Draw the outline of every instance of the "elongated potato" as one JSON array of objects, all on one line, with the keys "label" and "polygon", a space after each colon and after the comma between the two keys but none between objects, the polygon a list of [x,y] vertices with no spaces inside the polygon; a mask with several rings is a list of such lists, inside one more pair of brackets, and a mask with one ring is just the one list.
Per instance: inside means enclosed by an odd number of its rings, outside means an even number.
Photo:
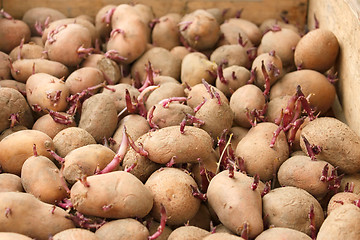
[{"label": "elongated potato", "polygon": [[[114,172],[87,177],[87,182],[90,187],[86,187],[79,181],[75,183],[71,189],[71,200],[76,210],[84,214],[101,217],[110,218],[125,218],[138,217],[142,218],[148,214],[152,208],[153,204],[153,197],[151,192],[143,185],[141,181],[131,174],[123,171],[116,171]],[[99,198],[99,196],[104,196],[103,198]]]},{"label": "elongated potato", "polygon": [[44,203],[37,199],[32,195],[28,193],[10,192],[0,193],[0,209],[5,210],[5,214],[0,214],[0,232],[13,232],[23,234],[27,236],[41,240],[48,240],[49,235],[53,235],[66,229],[73,228],[75,227],[72,221],[66,218],[68,214],[65,210],[50,204]]},{"label": "elongated potato", "polygon": [[263,231],[262,212],[262,207],[261,196],[259,192],[251,190],[251,185],[253,181],[253,178],[249,177],[242,173],[238,172],[234,172],[234,178],[229,177],[229,171],[225,170],[217,174],[210,182],[207,193],[209,203],[219,218],[222,224],[236,234],[240,235],[243,229],[245,223],[247,223],[249,231],[249,237],[254,238]]}]

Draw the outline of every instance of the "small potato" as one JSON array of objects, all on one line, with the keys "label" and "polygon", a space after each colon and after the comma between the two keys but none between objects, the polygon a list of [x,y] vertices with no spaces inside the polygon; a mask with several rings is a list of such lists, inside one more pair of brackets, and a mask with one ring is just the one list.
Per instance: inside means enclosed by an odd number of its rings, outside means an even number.
[{"label": "small potato", "polygon": [[339,167],[339,170],[347,174],[353,174],[360,171],[360,137],[344,123],[334,118],[326,117],[321,117],[309,122],[302,130],[301,133],[302,138],[300,143],[301,149],[307,153],[303,138],[304,137],[308,140],[310,144],[314,144],[315,146],[319,146],[322,150],[317,156],[318,158],[330,163],[335,167]]},{"label": "small potato", "polygon": [[273,178],[282,163],[288,158],[289,154],[289,149],[287,141],[285,134],[282,131],[277,138],[274,146],[270,148],[270,143],[273,137],[273,133],[278,127],[275,123],[264,122],[262,123],[258,123],[255,127],[251,128],[246,136],[239,142],[235,151],[235,155],[244,159],[245,163],[245,168],[248,174],[253,175],[258,174],[262,181],[267,181]]},{"label": "small potato", "polygon": [[150,111],[150,108],[156,104],[158,104],[161,100],[173,97],[185,97],[184,88],[180,83],[166,82],[162,84],[161,83],[160,87],[151,92],[148,97],[145,103],[146,109]]},{"label": "small potato", "polygon": [[13,80],[0,80],[0,87],[3,87],[12,88],[19,91],[21,94],[25,95],[26,91],[26,85],[23,83]]},{"label": "small potato", "polygon": [[[23,130],[14,133],[4,138],[0,143],[0,164],[5,172],[12,173],[20,176],[22,166],[26,159],[33,156],[33,145],[36,145],[38,155],[45,156],[51,159],[53,159],[47,150],[55,150],[53,142],[51,138],[44,133],[36,130]],[[21,143],[21,145],[18,144]]]},{"label": "small potato", "polygon": [[30,38],[30,42],[32,42],[39,46],[44,47],[44,43],[42,41],[42,37],[38,36],[33,36]]},{"label": "small potato", "polygon": [[207,193],[209,203],[219,218],[222,224],[236,234],[240,235],[243,229],[245,222],[248,226],[249,232],[249,238],[254,238],[263,231],[262,210],[261,196],[259,191],[254,191],[250,189],[253,182],[253,178],[249,177],[242,173],[234,171],[234,178],[229,177],[229,170],[224,170],[216,175],[210,182]]},{"label": "small potato", "polygon": [[44,48],[32,42],[27,43],[29,44],[23,44],[20,49],[20,46],[15,47],[9,54],[10,59],[13,61],[15,61],[21,59],[32,59],[43,58],[47,58],[45,54],[44,53]]},{"label": "small potato", "polygon": [[116,5],[111,4],[107,4],[97,11],[97,13],[95,17],[95,28],[98,35],[102,41],[102,42],[106,42],[106,38],[110,35],[111,31],[111,26],[110,21],[111,23],[111,19],[108,17],[111,11],[116,8]]},{"label": "small potato", "polygon": [[168,13],[158,19],[158,22],[155,22],[155,25],[152,31],[152,44],[158,47],[162,47],[170,51],[173,48],[177,46],[181,45],[179,35],[180,37],[180,34],[178,30],[178,23],[179,23],[181,19],[181,15],[177,13]]},{"label": "small potato", "polygon": [[256,237],[255,240],[281,240],[285,239],[298,240],[311,240],[311,238],[303,232],[288,228],[278,227],[274,227],[266,230]]},{"label": "small potato", "polygon": [[251,49],[254,46],[247,34],[246,34],[244,30],[243,30],[233,22],[225,21],[224,23],[220,25],[220,29],[222,34],[223,34],[223,37],[218,40],[217,46],[220,46],[230,44],[239,44],[239,40],[240,41],[242,46],[247,50]]},{"label": "small potato", "polygon": [[67,98],[70,94],[69,90],[62,80],[55,77],[51,75],[44,73],[36,73],[29,77],[26,83],[26,94],[27,100],[30,106],[36,105],[40,106],[43,112],[47,112],[46,108],[58,112],[65,111],[68,105]]},{"label": "small potato", "polygon": [[50,204],[54,204],[62,200],[67,197],[67,192],[64,185],[65,183],[60,174],[59,170],[55,164],[51,160],[46,157],[42,156],[31,156],[25,161],[21,170],[21,181],[25,191],[33,195],[42,201]]},{"label": "small potato", "polygon": [[102,141],[104,137],[107,139],[112,136],[116,129],[118,120],[116,107],[114,104],[114,97],[104,94],[97,94],[84,101],[82,108],[82,111],[78,127],[82,128],[91,134],[98,143]]},{"label": "small potato", "polygon": [[252,127],[247,116],[247,112],[250,112],[254,110],[261,111],[263,110],[265,103],[265,98],[260,88],[252,84],[248,84],[238,88],[230,97],[230,107],[234,114],[234,122],[239,126],[247,128]]},{"label": "small potato", "polygon": [[289,29],[299,34],[299,29],[295,25],[283,22],[282,20],[269,18],[269,19],[264,20],[260,25],[260,29],[263,34],[267,33],[269,31],[275,27],[273,26],[280,27],[283,29]]},{"label": "small potato", "polygon": [[78,127],[70,127],[60,131],[53,139],[55,150],[58,155],[64,158],[67,154],[73,150],[86,145],[92,144],[96,144],[96,140],[92,137],[90,133],[83,129]]},{"label": "small potato", "polygon": [[60,131],[69,127],[76,127],[76,123],[71,115],[64,113],[58,113],[60,114],[67,117],[71,122],[70,121],[65,123],[55,121],[50,115],[51,114],[47,114],[37,119],[32,128],[33,130],[37,130],[43,132],[53,139]]},{"label": "small potato", "polygon": [[0,110],[1,108],[0,117],[0,132],[6,129],[15,126],[11,126],[12,123],[11,118],[17,117],[19,126],[20,124],[28,128],[31,128],[33,124],[33,119],[32,112],[26,100],[22,94],[18,91],[14,89],[5,87],[0,87]]},{"label": "small potato", "polygon": [[319,202],[314,197],[304,190],[299,188],[287,186],[271,190],[270,192],[263,197],[263,215],[267,217],[268,224],[277,227],[282,227],[294,229],[302,232],[310,236],[311,234],[309,213],[312,206],[314,209],[314,213],[315,231],[319,229],[324,220],[324,214]]},{"label": "small potato", "polygon": [[[186,88],[185,90],[184,90],[188,98],[187,103],[190,107],[195,108],[201,104],[204,100],[204,98],[207,99],[211,98],[211,96],[208,90],[203,83],[199,83],[201,84],[197,84],[190,89],[190,90]],[[221,91],[217,88],[213,86],[209,86],[212,92],[217,92],[220,96],[220,101],[223,103],[229,103],[229,101],[222,91]]]},{"label": "small potato", "polygon": [[13,64],[13,68],[11,71],[11,73],[14,79],[21,82],[26,83],[28,79],[32,74],[33,76],[33,72],[38,73],[46,73],[58,78],[61,78],[66,77],[69,75],[69,71],[67,67],[63,64],[59,62],[53,61],[46,59],[42,59],[38,58],[40,59],[24,59],[16,60]]},{"label": "small potato", "polygon": [[160,76],[161,75],[168,76],[178,79],[180,78],[181,65],[181,61],[177,58],[172,55],[169,50],[161,47],[154,47],[144,53],[140,58],[136,60],[132,66],[131,71],[131,75],[134,77],[138,75],[142,82],[146,77],[147,74],[145,68],[151,66],[148,66],[150,61],[152,68],[154,72],[158,72]]},{"label": "small potato", "polygon": [[332,211],[341,206],[347,204],[355,204],[355,200],[356,201],[360,199],[360,196],[357,194],[350,192],[339,192],[332,196],[328,204],[327,209],[327,215],[329,216]]},{"label": "small potato", "polygon": [[335,35],[329,30],[320,28],[310,31],[300,39],[296,47],[294,55],[294,59],[295,63],[298,68],[307,69],[312,69],[320,72],[324,72],[332,67],[335,63],[339,50],[339,44],[337,39]]},{"label": "small potato", "polygon": [[210,60],[214,62],[218,65],[219,65],[223,64],[224,68],[226,68],[234,65],[241,66],[248,68],[250,67],[250,63],[248,55],[245,49],[245,48],[238,44],[237,45],[233,44],[234,45],[224,45],[217,48],[213,51],[210,57]]},{"label": "small potato", "polygon": [[7,173],[4,173],[0,174],[0,192],[24,192],[24,190],[21,182],[21,178],[18,176],[14,174]]},{"label": "small potato", "polygon": [[[145,184],[154,197],[154,205],[150,214],[155,220],[160,221],[160,212],[161,204],[163,205],[166,211],[168,225],[178,225],[183,224],[195,216],[199,209],[200,205],[200,199],[196,198],[192,195],[192,190],[191,185],[197,188],[197,184],[193,178],[182,170],[174,168],[161,168],[153,173],[148,179]],[[186,209],[186,211],[182,211],[182,209]]]},{"label": "small potato", "polygon": [[0,18],[0,40],[1,38],[0,47],[0,51],[1,51],[8,54],[13,49],[20,44],[23,38],[25,43],[29,42],[31,35],[30,29],[29,27],[24,21],[13,19]]},{"label": "small potato", "polygon": [[66,155],[65,160],[63,174],[65,178],[69,183],[73,184],[79,179],[95,174],[96,170],[100,169],[101,170],[107,166],[115,156],[115,153],[109,148],[99,144],[90,144],[85,146],[77,148],[70,152]]},{"label": "small potato", "polygon": [[321,181],[320,179],[322,175],[325,165],[328,165],[328,177],[334,169],[334,167],[326,162],[319,159],[316,161],[311,160],[309,156],[293,156],[285,161],[280,167],[278,171],[278,180],[281,186],[292,186],[300,188],[305,190],[314,196],[315,198],[320,199],[324,197],[329,191],[328,188],[330,183],[325,180]]},{"label": "small potato", "polygon": [[101,239],[97,237],[94,233],[89,230],[86,229],[72,228],[60,232],[56,234],[52,237],[53,239],[54,240],[76,240],[74,239],[81,240],[97,240]]},{"label": "small potato", "polygon": [[224,20],[223,10],[219,8],[210,8],[205,10],[207,11],[207,12],[214,16],[218,23],[221,24],[225,21]]},{"label": "small potato", "polygon": [[5,130],[2,133],[1,131],[0,137],[0,141],[2,140],[9,135],[15,132],[23,130],[25,130],[29,129],[24,126],[20,125],[16,125],[12,128],[9,128]]},{"label": "small potato", "polygon": [[246,34],[252,43],[256,46],[258,46],[260,43],[262,38],[262,34],[258,26],[252,22],[248,20],[240,18],[231,18],[227,20],[227,23],[231,24],[240,29]]},{"label": "small potato", "polygon": [[199,210],[195,216],[191,219],[190,218],[189,224],[190,226],[194,226],[204,230],[208,231],[212,230],[210,229],[212,218],[211,220],[211,215],[208,208],[205,204],[202,203],[200,206]]},{"label": "small potato", "polygon": [[[140,94],[139,90],[132,86],[132,85],[125,83],[122,83],[118,84],[110,86],[110,88],[116,90],[114,91],[107,89],[103,89],[103,94],[110,95],[115,97],[115,105],[118,113],[120,113],[126,106],[126,90],[128,90],[131,98],[137,98]],[[132,102],[134,103],[133,99]]]},{"label": "small potato", "polygon": [[11,79],[11,73],[10,64],[8,58],[9,60],[9,55],[5,53],[0,51],[0,80]]},{"label": "small potato", "polygon": [[223,75],[224,79],[220,79],[219,75],[216,80],[216,87],[226,95],[227,97],[231,97],[232,94],[239,88],[245,85],[249,80],[251,76],[251,72],[244,67],[240,66],[230,66],[224,69],[223,70]]},{"label": "small potato", "polygon": [[190,52],[186,47],[182,46],[175,46],[177,47],[173,47],[170,51],[171,54],[180,59],[183,60],[183,59],[186,55],[190,53]]},{"label": "small potato", "polygon": [[[79,69],[78,69],[71,73],[68,77],[65,82],[65,84],[69,89],[71,95],[77,94],[90,87],[95,86],[104,82],[105,81],[103,75],[103,74],[99,69],[91,67],[84,67]],[[93,90],[92,92],[93,94],[97,93],[98,90]]]},{"label": "small potato", "polygon": [[217,64],[211,61],[209,61],[205,55],[199,52],[193,52],[186,55],[183,59],[181,67],[181,82],[186,83],[191,87],[202,82],[202,78],[210,84],[214,84],[216,78]]},{"label": "small potato", "polygon": [[220,29],[219,24],[215,18],[209,13],[204,10],[200,9],[192,12],[184,16],[181,20],[179,25],[179,29],[180,33],[187,43],[193,48],[199,51],[213,48],[217,42],[220,36]]},{"label": "small potato", "polygon": [[144,217],[149,213],[153,206],[153,197],[151,192],[143,185],[141,181],[131,174],[123,171],[117,171],[109,173],[91,176],[86,179],[90,187],[86,187],[79,181],[75,183],[71,189],[71,201],[73,204],[75,209],[81,213],[89,215],[107,218],[121,218]]},{"label": "small potato", "polygon": [[339,190],[340,191],[345,191],[345,188],[352,188],[351,184],[352,186],[353,184],[353,193],[360,194],[360,173],[357,173],[353,174],[347,175],[349,174],[347,174],[343,176]]},{"label": "small potato", "polygon": [[202,240],[219,240],[217,239],[226,240],[244,240],[244,238],[231,234],[227,233],[214,233],[212,234],[211,234],[203,238]]},{"label": "small potato", "polygon": [[121,219],[108,222],[96,230],[95,234],[98,239],[115,240],[126,240],[130,239],[137,240],[147,240],[149,235],[148,229],[140,222],[134,219],[128,218],[124,218],[126,219]]},{"label": "small potato", "polygon": [[268,102],[266,114],[265,115],[268,121],[274,123],[280,120],[282,111],[286,109],[290,100],[293,97],[289,95],[283,95],[285,96],[280,96],[272,99]]},{"label": "small potato", "polygon": [[9,192],[0,193],[0,209],[5,210],[5,214],[0,214],[0,232],[12,232],[22,234],[40,240],[48,240],[48,237],[69,228],[76,228],[71,220],[65,217],[69,215],[65,210],[50,204],[44,203],[39,200],[29,193]]},{"label": "small potato", "polygon": [[192,226],[183,226],[175,229],[169,236],[168,240],[181,240],[185,239],[190,240],[201,240],[205,237],[211,233],[207,231],[198,227]]},{"label": "small potato", "polygon": [[[148,153],[148,158],[156,163],[165,164],[169,162],[172,158],[177,163],[183,163],[198,162],[197,158],[206,159],[213,153],[213,141],[209,134],[206,131],[196,127],[190,126],[186,126],[183,133],[180,132],[180,126],[171,126],[160,129],[156,131],[147,133],[147,137],[144,139],[143,146]],[[173,136],[170,139],[169,136]]]},{"label": "small potato", "polygon": [[0,239],[5,240],[31,240],[33,239],[29,237],[22,234],[15,233],[11,232],[1,232],[0,235]]},{"label": "small potato", "polygon": [[360,208],[352,204],[346,204],[339,207],[332,212],[325,220],[321,226],[317,235],[317,240],[353,239],[359,239],[360,235],[360,226],[359,221],[355,220],[360,218]]}]

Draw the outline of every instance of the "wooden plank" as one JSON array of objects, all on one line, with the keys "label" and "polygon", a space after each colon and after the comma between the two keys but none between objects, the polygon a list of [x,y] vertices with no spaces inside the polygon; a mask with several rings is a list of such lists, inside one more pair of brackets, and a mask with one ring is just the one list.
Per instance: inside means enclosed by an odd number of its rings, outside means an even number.
[{"label": "wooden plank", "polygon": [[360,9],[358,1],[354,0],[310,0],[309,5],[308,23],[311,30],[314,26],[314,20],[313,15],[315,14],[320,23],[320,27],[328,29],[332,31],[336,35],[340,45],[340,55],[336,66],[339,73],[339,80],[337,84],[339,98],[348,125],[360,135],[360,95],[359,93],[360,87],[360,24],[359,17]]},{"label": "wooden plank", "polygon": [[[210,0],[190,0],[186,1],[182,0],[137,0],[134,2],[146,4],[152,6],[154,13],[158,17],[170,12],[185,13],[201,8],[205,9],[216,7],[222,9],[229,9],[230,14],[234,15],[239,9],[244,9],[243,13],[243,17],[259,24],[264,20],[268,18],[277,18],[282,14],[286,14],[291,22],[304,26],[306,20],[307,0],[230,0],[226,1]],[[82,14],[87,14],[91,16],[95,16],[98,10],[102,7],[108,4],[114,4],[116,5],[131,2],[128,0],[24,0],[1,0],[1,7],[16,18],[21,18],[25,11],[33,7],[38,7],[43,6],[57,9],[69,17],[73,17]]]}]

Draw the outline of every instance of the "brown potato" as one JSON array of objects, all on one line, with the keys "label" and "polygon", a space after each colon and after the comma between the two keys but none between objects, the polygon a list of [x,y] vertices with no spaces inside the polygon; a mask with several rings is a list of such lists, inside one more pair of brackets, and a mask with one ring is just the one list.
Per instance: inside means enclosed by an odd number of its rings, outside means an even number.
[{"label": "brown potato", "polygon": [[126,219],[121,219],[108,222],[96,230],[95,234],[98,239],[115,240],[126,240],[130,239],[137,240],[144,240],[148,239],[149,233],[148,229],[140,222],[134,219],[128,218],[124,218]]},{"label": "brown potato", "polygon": [[[69,89],[71,95],[82,92],[84,90],[90,87],[95,86],[104,82],[105,81],[103,75],[103,74],[99,69],[92,67],[83,67],[72,72],[67,78],[65,82],[65,84]],[[93,94],[97,93],[98,89],[92,91]]]},{"label": "brown potato", "polygon": [[20,46],[15,47],[9,54],[10,59],[13,61],[15,61],[21,59],[31,59],[42,58],[46,59],[47,57],[45,53],[44,52],[44,47],[38,45],[32,42],[28,42],[30,43],[24,44],[22,46],[20,51]]},{"label": "brown potato", "polygon": [[194,226],[204,230],[208,231],[212,230],[210,229],[212,218],[211,220],[211,215],[207,206],[203,203],[202,203],[196,215],[191,219],[190,218],[189,224],[190,226]]},{"label": "brown potato", "polygon": [[109,95],[115,97],[115,105],[118,113],[120,113],[126,106],[126,102],[125,98],[126,94],[126,89],[128,90],[133,103],[135,103],[133,100],[133,98],[137,99],[137,98],[140,94],[139,90],[132,86],[132,85],[125,83],[121,83],[114,85],[110,86],[110,88],[116,90],[114,91],[107,89],[103,89],[102,95],[103,94]]},{"label": "brown potato", "polygon": [[55,240],[71,240],[75,239],[80,240],[99,240],[99,239],[94,233],[89,230],[86,229],[72,228],[60,232],[56,234],[52,237]]},{"label": "brown potato", "polygon": [[31,35],[29,26],[23,21],[19,20],[13,19],[0,18],[0,39],[3,39],[0,43],[0,51],[1,51],[8,54],[13,49],[20,44],[23,38],[25,43],[29,42],[30,38]]},{"label": "brown potato", "polygon": [[182,60],[183,60],[183,59],[186,55],[190,53],[190,50],[183,46],[176,46],[174,47],[170,50],[170,52],[171,54]]},{"label": "brown potato", "polygon": [[212,234],[211,234],[203,238],[203,240],[219,240],[217,239],[226,240],[244,240],[244,238],[231,234],[227,233],[214,233]]},{"label": "brown potato", "polygon": [[360,196],[357,194],[350,192],[339,192],[332,196],[327,206],[327,215],[329,216],[332,211],[341,206],[347,204],[355,204],[355,200],[356,201],[360,199]]},{"label": "brown potato", "polygon": [[24,192],[24,190],[21,182],[21,178],[18,176],[14,174],[7,173],[4,173],[0,174],[0,192]]},{"label": "brown potato", "polygon": [[271,122],[275,123],[275,122],[280,120],[282,111],[285,110],[288,105],[289,101],[292,97],[293,96],[288,95],[284,95],[282,96],[276,97],[272,99],[268,102],[266,114],[265,115],[268,121]]},{"label": "brown potato", "polygon": [[25,130],[29,129],[24,126],[20,125],[16,125],[12,128],[9,128],[5,130],[2,133],[1,131],[0,137],[0,141],[2,140],[9,135],[15,132],[23,130]]},{"label": "brown potato", "polygon": [[9,55],[5,53],[0,51],[0,80],[11,79],[11,73],[10,64],[8,58],[9,60]]},{"label": "brown potato", "polygon": [[192,226],[182,226],[177,228],[169,235],[168,240],[180,240],[184,239],[191,240],[201,240],[208,235],[210,235],[210,232],[207,231],[198,227]]},{"label": "brown potato", "polygon": [[173,48],[181,45],[179,35],[180,37],[180,34],[178,30],[178,23],[179,23],[181,19],[181,15],[177,13],[168,13],[158,19],[158,23],[157,20],[151,34],[153,46],[162,47],[170,51]]},{"label": "brown potato", "polygon": [[56,122],[50,115],[51,114],[47,114],[37,119],[32,128],[33,130],[37,130],[43,132],[53,139],[59,132],[67,128],[72,127],[76,127],[76,123],[72,116],[68,114],[64,113],[59,113],[63,116],[65,116],[72,120],[71,122],[65,124],[60,122]]},{"label": "brown potato", "polygon": [[5,240],[32,240],[32,238],[25,236],[26,235],[10,232],[1,232],[0,235],[0,239]]},{"label": "brown potato", "polygon": [[116,8],[116,5],[111,4],[107,4],[98,10],[96,15],[95,18],[95,28],[98,35],[102,41],[102,42],[106,42],[106,38],[110,35],[111,29],[111,20],[110,18],[106,18],[107,14],[109,14],[112,10]]},{"label": "brown potato", "polygon": [[[171,234],[172,230],[171,228],[165,225],[165,229],[164,227],[162,234],[156,239],[159,240],[168,240],[169,235]],[[150,234],[148,235],[152,236],[156,231],[157,233],[158,228],[160,224],[157,222],[152,220],[150,224],[149,231]]]},{"label": "brown potato", "polygon": [[147,110],[150,110],[151,107],[159,103],[161,100],[173,97],[185,97],[184,86],[179,83],[167,82],[161,84],[160,87],[151,92],[146,100],[145,105]]},{"label": "brown potato", "polygon": [[[209,92],[203,83],[199,83],[189,89],[187,88],[184,90],[188,98],[187,103],[190,107],[195,108],[204,101],[204,97],[206,99],[212,98]],[[220,96],[220,101],[229,104],[229,100],[227,98],[224,93],[217,88],[213,86],[210,86],[213,92],[217,92]]]},{"label": "brown potato", "polygon": [[[71,189],[71,200],[76,210],[84,214],[101,217],[110,218],[128,218],[137,217],[141,218],[146,216],[152,208],[153,204],[153,198],[152,194],[141,182],[141,181],[131,174],[123,171],[117,171],[109,173],[91,176],[86,179],[90,187],[86,187],[79,181],[75,183]],[[100,198],[99,196],[104,196]]]},{"label": "brown potato", "polygon": [[303,232],[288,228],[278,227],[274,227],[266,230],[256,237],[255,240],[280,240],[284,239],[301,240],[311,240],[311,238]]},{"label": "brown potato", "polygon": [[262,37],[262,33],[257,25],[250,21],[245,19],[239,18],[231,18],[227,20],[227,24],[228,23],[235,26],[237,28],[241,29],[248,37],[252,43],[256,46],[257,46],[260,44]]},{"label": "brown potato", "polygon": [[347,175],[349,174],[347,174],[343,176],[339,190],[340,191],[345,191],[346,186],[347,184],[349,189],[353,183],[353,193],[360,194],[360,173],[356,173],[354,174]]},{"label": "brown potato", "polygon": [[226,21],[224,23],[220,25],[220,29],[222,34],[223,34],[223,37],[218,40],[217,46],[220,46],[230,44],[239,44],[240,39],[238,38],[241,37],[242,44],[241,45],[247,50],[251,49],[254,46],[250,39],[244,31],[238,26],[235,23]]},{"label": "brown potato", "polygon": [[25,95],[26,91],[26,85],[23,83],[13,80],[0,80],[0,87],[3,87],[12,88],[19,91],[21,94]]},{"label": "brown potato", "polygon": [[228,97],[232,97],[230,96],[239,88],[245,85],[249,80],[251,76],[251,74],[249,70],[244,67],[235,65],[223,69],[223,76],[225,80],[225,82],[218,76],[216,80],[216,87],[221,91]]},{"label": "brown potato", "polygon": [[[160,221],[160,205],[162,204],[166,210],[167,218],[167,225],[178,225],[183,224],[195,216],[199,209],[200,205],[200,199],[196,198],[192,195],[192,190],[191,185],[196,188],[197,185],[193,178],[182,170],[174,168],[161,168],[153,173],[148,179],[145,184],[154,197],[154,205],[150,214],[155,220]],[[186,209],[186,211],[182,211],[182,209]]]},{"label": "brown potato", "polygon": [[223,67],[226,68],[234,65],[241,66],[248,68],[250,67],[250,63],[248,55],[245,48],[242,46],[238,44],[233,44],[231,45],[223,45],[215,49],[212,53],[209,59],[219,65],[223,64]]}]

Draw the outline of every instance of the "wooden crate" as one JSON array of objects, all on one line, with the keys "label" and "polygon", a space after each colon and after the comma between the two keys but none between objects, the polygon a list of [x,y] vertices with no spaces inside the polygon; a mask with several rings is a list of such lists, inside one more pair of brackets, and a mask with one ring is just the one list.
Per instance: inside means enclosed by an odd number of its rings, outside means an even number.
[{"label": "wooden crate", "polygon": [[[278,17],[285,14],[291,22],[303,27],[307,24],[311,30],[314,26],[314,13],[320,22],[320,27],[329,29],[334,32],[339,41],[341,49],[339,58],[336,66],[339,72],[338,91],[339,100],[340,104],[336,103],[334,107],[337,117],[345,122],[360,135],[360,121],[358,121],[360,114],[360,94],[356,94],[360,87],[360,70],[359,66],[360,46],[360,26],[359,21],[360,5],[357,0],[231,0],[224,1],[216,0],[137,0],[136,3],[141,3],[151,5],[157,18],[169,12],[187,13],[199,8],[210,8],[217,7],[223,9],[229,9],[229,15],[234,14],[239,10],[243,9],[242,17],[260,24],[264,19]],[[107,4],[119,4],[132,2],[127,0],[26,0],[1,0],[1,7],[12,15],[17,18],[21,18],[25,11],[33,7],[38,7],[43,6],[55,8],[59,10],[70,17],[76,16],[82,14],[87,14],[94,17],[98,9]],[[342,105],[343,113],[341,110]]]}]

